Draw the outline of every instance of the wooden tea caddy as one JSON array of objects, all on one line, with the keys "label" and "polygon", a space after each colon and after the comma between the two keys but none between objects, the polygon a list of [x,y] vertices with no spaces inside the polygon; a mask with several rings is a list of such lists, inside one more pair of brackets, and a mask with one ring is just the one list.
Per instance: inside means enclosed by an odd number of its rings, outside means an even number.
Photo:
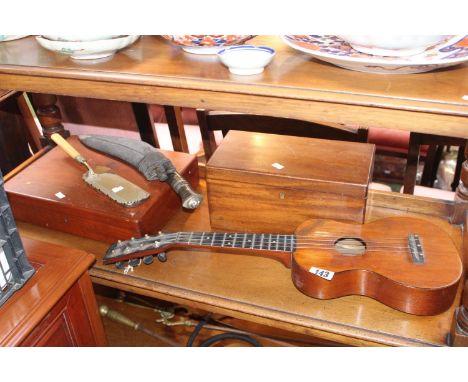
[{"label": "wooden tea caddy", "polygon": [[[93,168],[102,166],[134,183],[150,193],[149,199],[134,207],[124,207],[82,181],[83,167],[71,158],[61,149],[56,147],[35,161],[4,184],[15,218],[22,221],[109,243],[158,231],[170,219],[174,212],[182,208],[180,199],[166,183],[158,181],[148,181],[134,168],[118,160],[87,148],[81,144],[77,137],[71,137],[67,140],[85,157]],[[195,188],[198,184],[198,165],[196,156],[183,153],[162,150],[163,154],[172,161],[179,173]]]},{"label": "wooden tea caddy", "polygon": [[368,186],[372,174],[375,146],[370,144],[236,131],[230,130],[207,164],[207,181],[211,228],[216,229],[290,233],[303,222],[312,218],[321,218],[360,223],[364,222]]}]

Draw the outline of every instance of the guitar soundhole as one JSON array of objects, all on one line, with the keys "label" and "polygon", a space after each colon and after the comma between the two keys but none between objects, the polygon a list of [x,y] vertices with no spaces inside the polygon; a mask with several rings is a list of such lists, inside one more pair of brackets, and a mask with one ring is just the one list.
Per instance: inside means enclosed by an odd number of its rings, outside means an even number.
[{"label": "guitar soundhole", "polygon": [[364,254],[366,250],[366,245],[363,240],[359,238],[348,237],[344,237],[335,241],[334,245],[336,250],[341,254],[347,256],[359,256]]}]

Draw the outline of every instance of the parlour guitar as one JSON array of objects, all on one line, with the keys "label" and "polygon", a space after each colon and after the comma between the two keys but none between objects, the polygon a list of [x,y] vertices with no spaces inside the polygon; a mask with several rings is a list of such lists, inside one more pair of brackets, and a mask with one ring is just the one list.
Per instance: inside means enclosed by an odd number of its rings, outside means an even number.
[{"label": "parlour guitar", "polygon": [[297,289],[312,298],[328,299],[351,295],[360,295],[373,298],[397,310],[418,315],[432,315],[440,313],[449,308],[453,302],[462,272],[462,264],[458,250],[449,235],[437,226],[422,220],[406,217],[389,217],[362,225],[350,224],[328,220],[312,220],[304,222],[293,235],[222,232],[191,232],[163,233],[115,243],[109,248],[103,260],[107,264],[140,258],[150,263],[156,254],[161,261],[165,258],[165,252],[171,249],[194,248],[268,257],[279,261],[292,270],[292,280]]}]

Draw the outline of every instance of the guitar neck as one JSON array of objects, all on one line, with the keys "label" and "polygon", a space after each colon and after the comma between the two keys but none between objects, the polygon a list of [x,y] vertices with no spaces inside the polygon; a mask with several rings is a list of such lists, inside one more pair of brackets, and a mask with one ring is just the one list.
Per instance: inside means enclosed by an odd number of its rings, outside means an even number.
[{"label": "guitar neck", "polygon": [[292,253],[295,248],[295,235],[271,234],[237,233],[217,232],[179,232],[174,234],[173,242],[181,246],[203,248],[230,249],[240,249],[260,251],[268,251]]},{"label": "guitar neck", "polygon": [[104,259],[104,263],[108,264],[120,261],[168,251],[172,249],[187,249],[192,248],[250,255],[262,256],[274,259],[282,262],[285,266],[290,267],[291,259],[291,254],[295,251],[296,242],[295,235],[273,234],[236,233],[224,232],[176,232],[178,233],[162,234],[155,236],[148,236],[123,242],[117,243],[110,247]]}]

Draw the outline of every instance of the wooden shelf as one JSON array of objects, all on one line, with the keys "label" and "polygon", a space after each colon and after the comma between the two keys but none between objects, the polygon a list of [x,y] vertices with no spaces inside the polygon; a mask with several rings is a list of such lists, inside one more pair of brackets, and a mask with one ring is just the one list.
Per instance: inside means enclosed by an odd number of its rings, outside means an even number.
[{"label": "wooden shelf", "polygon": [[[452,307],[444,313],[434,316],[417,316],[399,312],[369,298],[352,296],[331,300],[318,300],[305,296],[294,287],[290,277],[290,271],[277,262],[268,259],[229,254],[191,251],[175,251],[168,253],[168,262],[162,263],[156,262],[149,266],[140,266],[127,274],[111,265],[103,266],[102,258],[107,248],[106,244],[19,222],[19,228],[23,235],[95,253],[97,261],[90,271],[93,282],[123,290],[178,303],[250,321],[348,345],[429,346],[445,346],[445,336],[450,332],[454,311],[460,300],[460,289]],[[381,192],[371,192],[368,202],[367,221],[382,217],[399,215],[412,216],[427,219],[449,233],[460,249],[462,239],[461,228],[447,223],[445,214],[450,213],[451,204],[424,198]],[[167,224],[163,231],[173,231],[210,230],[207,204],[203,203],[201,207],[192,213],[181,211]],[[205,185],[202,180],[199,191],[205,192]],[[420,212],[423,205],[425,214]]]}]

